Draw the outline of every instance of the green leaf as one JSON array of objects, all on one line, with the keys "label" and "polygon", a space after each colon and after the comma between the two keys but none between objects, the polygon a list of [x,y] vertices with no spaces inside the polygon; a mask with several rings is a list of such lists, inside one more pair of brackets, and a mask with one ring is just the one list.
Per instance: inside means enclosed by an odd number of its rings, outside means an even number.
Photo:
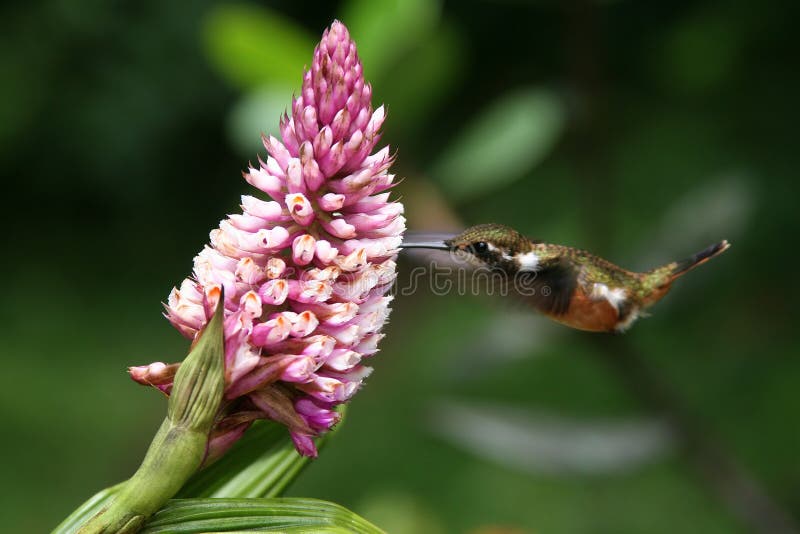
[{"label": "green leaf", "polygon": [[[452,25],[442,25],[425,39],[421,41],[403,58],[394,65],[390,73],[391,79],[385,77],[385,82],[375,84],[375,101],[387,103],[387,112],[391,119],[387,127],[392,129],[407,128],[418,128],[432,109],[439,105],[460,81],[464,64],[462,52],[461,36]],[[392,80],[403,80],[403,84],[393,83]]]},{"label": "green leaf", "polygon": [[246,158],[251,158],[254,153],[263,152],[264,148],[261,141],[261,134],[280,136],[279,123],[279,117],[285,112],[292,99],[293,90],[289,87],[284,87],[273,84],[243,94],[234,104],[227,118],[227,129],[229,138],[236,149]]},{"label": "green leaf", "polygon": [[[260,497],[275,497],[280,495],[311,460],[306,457],[300,456],[296,451],[285,427],[270,421],[257,421],[233,447],[218,461],[195,474],[177,494],[177,498],[202,497],[229,498]],[[322,451],[328,440],[343,425],[341,420],[335,430],[317,439],[316,443],[318,450]],[[339,411],[344,416],[345,407],[340,407]]]},{"label": "green leaf", "polygon": [[432,174],[442,185],[451,197],[458,200],[476,196],[487,191],[504,186],[521,177],[544,159],[554,146],[564,128],[565,116],[561,101],[551,92],[539,89],[528,89],[506,95],[486,109],[471,123],[461,133],[433,167]]},{"label": "green leaf", "polygon": [[435,27],[440,15],[440,3],[435,0],[349,0],[342,10],[342,21],[348,28],[358,47],[359,56],[364,66],[365,75],[370,79],[374,80],[388,74],[394,67],[395,62],[411,48],[415,46],[427,36]]},{"label": "green leaf", "polygon": [[205,49],[211,63],[230,84],[245,89],[273,83],[283,86],[297,87],[301,80],[301,66],[309,63],[314,45],[314,39],[302,28],[290,20],[266,8],[248,4],[233,3],[216,5],[208,14],[203,31]]},{"label": "green leaf", "polygon": [[669,29],[660,47],[660,53],[653,54],[648,66],[658,80],[668,89],[689,93],[719,90],[734,73],[740,72],[740,66],[747,44],[748,32],[743,29],[744,24],[743,20],[731,15],[730,10],[712,4],[680,19],[680,22]]},{"label": "green leaf", "polygon": [[170,501],[163,509],[153,516],[141,532],[146,534],[172,533],[223,532],[237,530],[249,530],[291,532],[340,532],[378,534],[383,531],[349,510],[336,504],[314,499],[296,498],[248,499],[218,499],[179,499]]},{"label": "green leaf", "polygon": [[272,422],[257,421],[234,447],[218,461],[195,474],[178,494],[178,498],[195,497],[271,497],[279,495],[310,460],[296,452],[285,427]]},{"label": "green leaf", "polygon": [[124,484],[124,482],[105,489],[97,493],[81,505],[66,518],[53,530],[51,534],[69,534],[77,531],[77,529],[112,501],[112,500],[119,492]]}]

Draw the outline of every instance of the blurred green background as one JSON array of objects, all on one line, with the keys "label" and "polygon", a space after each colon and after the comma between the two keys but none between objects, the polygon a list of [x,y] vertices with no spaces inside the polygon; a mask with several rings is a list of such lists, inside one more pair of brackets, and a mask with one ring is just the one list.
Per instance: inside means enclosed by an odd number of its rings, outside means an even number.
[{"label": "blurred green background", "polygon": [[[2,531],[46,532],[93,492],[132,474],[163,414],[164,399],[127,379],[126,365],[182,358],[187,344],[160,315],[160,303],[184,276],[211,229],[250,191],[239,171],[260,152],[258,132],[273,132],[324,27],[338,17],[352,30],[376,97],[389,111],[383,140],[398,151],[396,170],[411,229],[448,231],[467,224],[496,221],[513,225],[533,237],[586,248],[630,268],[648,268],[686,255],[724,237],[734,242],[730,252],[677,283],[670,295],[623,337],[574,332],[495,298],[435,296],[427,286],[397,300],[373,377],[353,402],[344,428],[289,492],[340,502],[394,533],[632,533],[794,531],[800,514],[799,347],[796,337],[797,182],[800,74],[796,33],[797,5],[792,2],[475,1],[440,3],[426,0],[244,3],[53,0],[0,7],[0,164],[5,182],[0,349],[2,353]],[[416,263],[402,259],[401,283]]]}]

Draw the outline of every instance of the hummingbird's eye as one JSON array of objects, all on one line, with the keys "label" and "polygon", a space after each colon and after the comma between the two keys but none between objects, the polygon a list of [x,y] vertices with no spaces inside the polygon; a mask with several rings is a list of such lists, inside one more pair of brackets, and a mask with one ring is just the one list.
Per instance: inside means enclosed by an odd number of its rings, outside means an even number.
[{"label": "hummingbird's eye", "polygon": [[477,255],[481,255],[486,254],[489,250],[489,245],[485,242],[481,241],[473,244],[472,246],[473,252]]}]

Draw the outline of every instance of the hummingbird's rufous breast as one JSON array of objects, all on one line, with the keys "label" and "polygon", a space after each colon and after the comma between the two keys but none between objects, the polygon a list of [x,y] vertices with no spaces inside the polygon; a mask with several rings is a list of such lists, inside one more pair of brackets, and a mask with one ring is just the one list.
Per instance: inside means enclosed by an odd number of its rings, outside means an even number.
[{"label": "hummingbird's rufous breast", "polygon": [[556,321],[576,329],[595,332],[611,332],[619,330],[620,318],[620,310],[605,298],[598,299],[586,294],[579,285],[573,292],[566,314],[558,315],[544,312]]}]

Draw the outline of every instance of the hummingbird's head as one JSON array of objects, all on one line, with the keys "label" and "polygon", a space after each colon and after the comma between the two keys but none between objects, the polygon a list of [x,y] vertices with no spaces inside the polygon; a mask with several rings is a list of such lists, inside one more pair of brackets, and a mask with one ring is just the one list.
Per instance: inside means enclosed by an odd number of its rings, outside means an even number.
[{"label": "hummingbird's head", "polygon": [[531,241],[512,228],[498,224],[482,224],[468,228],[460,234],[446,241],[445,244],[451,251],[467,255],[475,259],[478,263],[492,267],[498,267],[505,268],[514,265],[518,255],[531,251]]},{"label": "hummingbird's head", "polygon": [[532,242],[512,228],[498,224],[481,224],[466,229],[460,235],[444,240],[414,241],[404,242],[400,247],[407,248],[425,248],[447,250],[465,256],[478,264],[500,268],[509,269],[518,264],[517,257],[532,250]]}]

